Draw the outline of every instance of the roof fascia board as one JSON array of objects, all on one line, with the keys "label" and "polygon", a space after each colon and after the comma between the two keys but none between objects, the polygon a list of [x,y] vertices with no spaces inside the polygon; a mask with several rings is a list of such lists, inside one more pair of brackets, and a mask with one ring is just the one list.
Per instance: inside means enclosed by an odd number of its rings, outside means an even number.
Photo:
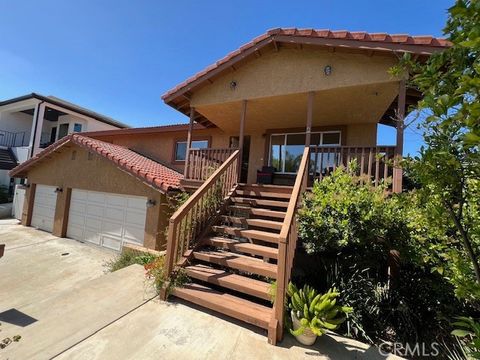
[{"label": "roof fascia board", "polygon": [[318,38],[290,35],[274,35],[275,42],[286,43],[320,45],[331,47],[341,47],[358,49],[363,50],[368,50],[392,52],[408,52],[423,55],[430,55],[439,51],[444,50],[444,47],[437,47],[399,43],[395,43],[372,41],[350,39]]},{"label": "roof fascia board", "polygon": [[246,57],[250,55],[269,44],[272,43],[273,39],[271,35],[244,51],[241,51],[236,55],[222,64],[190,83],[185,87],[181,88],[177,91],[173,93],[162,98],[165,102],[169,102],[175,98],[179,96],[184,94],[189,91],[198,84],[220,73],[234,65]]}]

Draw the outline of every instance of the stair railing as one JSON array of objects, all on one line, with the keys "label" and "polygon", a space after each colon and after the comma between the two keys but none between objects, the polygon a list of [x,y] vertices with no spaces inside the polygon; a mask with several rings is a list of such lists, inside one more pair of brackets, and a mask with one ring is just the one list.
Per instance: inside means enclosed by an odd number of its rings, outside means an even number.
[{"label": "stair railing", "polygon": [[273,309],[272,320],[269,331],[269,343],[274,344],[283,338],[284,321],[285,311],[285,303],[286,289],[291,277],[291,273],[298,237],[297,211],[300,204],[302,195],[307,186],[310,150],[310,147],[305,147],[300,165],[297,174],[282,227],[280,232],[279,239],[277,269],[276,294]]},{"label": "stair railing", "polygon": [[208,224],[228,198],[237,181],[238,175],[239,150],[235,150],[224,162],[188,199],[171,217],[169,221],[165,270],[168,277],[171,274],[175,265],[185,259],[185,253],[196,245],[196,242]]}]

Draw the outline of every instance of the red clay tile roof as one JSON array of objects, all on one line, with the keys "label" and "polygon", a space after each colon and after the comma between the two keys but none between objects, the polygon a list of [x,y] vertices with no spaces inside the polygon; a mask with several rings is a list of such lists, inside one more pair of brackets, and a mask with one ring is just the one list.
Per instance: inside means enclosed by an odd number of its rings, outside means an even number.
[{"label": "red clay tile roof", "polygon": [[407,34],[398,34],[376,33],[341,31],[289,28],[279,28],[269,30],[265,33],[257,37],[196,74],[165,93],[161,98],[168,102],[172,100],[170,97],[181,90],[184,92],[190,90],[190,85],[194,86],[193,82],[207,79],[211,73],[227,63],[234,62],[243,58],[251,51],[255,51],[270,43],[292,42],[290,43],[301,42],[336,47],[334,46],[357,48],[368,50],[410,52],[425,55],[429,55],[436,51],[440,50],[451,45],[449,41],[441,38],[437,38],[430,36],[411,36]]},{"label": "red clay tile roof", "polygon": [[34,157],[26,161],[10,171],[9,175],[13,177],[24,173],[31,166],[51,153],[56,151],[61,147],[70,142],[87,149],[115,163],[117,167],[153,187],[163,192],[180,188],[180,180],[184,177],[180,173],[166,166],[145,157],[125,147],[101,141],[77,134],[71,134],[48,147]]},{"label": "red clay tile roof", "polygon": [[[85,136],[94,138],[102,136],[128,135],[143,134],[148,134],[181,131],[188,131],[189,123],[185,124],[177,124],[157,126],[145,127],[133,128],[121,129],[105,130],[90,132],[83,132],[82,134]],[[194,123],[194,130],[206,129],[200,124]]]}]

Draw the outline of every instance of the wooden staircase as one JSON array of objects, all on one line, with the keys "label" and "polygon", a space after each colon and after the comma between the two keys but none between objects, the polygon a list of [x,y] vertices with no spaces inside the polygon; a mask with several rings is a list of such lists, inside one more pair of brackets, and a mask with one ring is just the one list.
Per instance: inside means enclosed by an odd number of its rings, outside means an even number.
[{"label": "wooden staircase", "polygon": [[287,201],[291,195],[292,187],[245,185],[239,184],[230,198],[230,205],[220,214],[217,222],[210,227],[210,231],[202,240],[185,267],[186,273],[193,283],[183,287],[175,288],[172,295],[268,330],[272,312],[272,293],[271,284],[277,277],[278,242],[279,234],[288,205]]},{"label": "wooden staircase", "polygon": [[[183,267],[191,282],[172,289],[172,295],[201,306],[268,330],[268,340],[273,345],[283,338],[286,286],[289,282],[297,241],[297,231],[296,212],[307,183],[309,150],[306,146],[294,186],[248,185],[237,183],[239,171],[239,150],[234,151],[225,161],[190,197],[172,216],[169,221],[166,260],[166,275],[173,274],[174,268]],[[170,283],[166,282],[162,289],[161,298],[166,299]]]}]

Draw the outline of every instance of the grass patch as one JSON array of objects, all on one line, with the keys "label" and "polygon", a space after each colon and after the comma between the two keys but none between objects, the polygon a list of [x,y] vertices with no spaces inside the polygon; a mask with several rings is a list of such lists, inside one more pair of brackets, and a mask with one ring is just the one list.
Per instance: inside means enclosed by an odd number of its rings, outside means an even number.
[{"label": "grass patch", "polygon": [[106,261],[105,266],[108,272],[113,272],[134,264],[138,264],[144,266],[148,264],[153,262],[159,258],[158,256],[148,253],[134,251],[130,250],[127,250],[118,255],[112,260]]}]

